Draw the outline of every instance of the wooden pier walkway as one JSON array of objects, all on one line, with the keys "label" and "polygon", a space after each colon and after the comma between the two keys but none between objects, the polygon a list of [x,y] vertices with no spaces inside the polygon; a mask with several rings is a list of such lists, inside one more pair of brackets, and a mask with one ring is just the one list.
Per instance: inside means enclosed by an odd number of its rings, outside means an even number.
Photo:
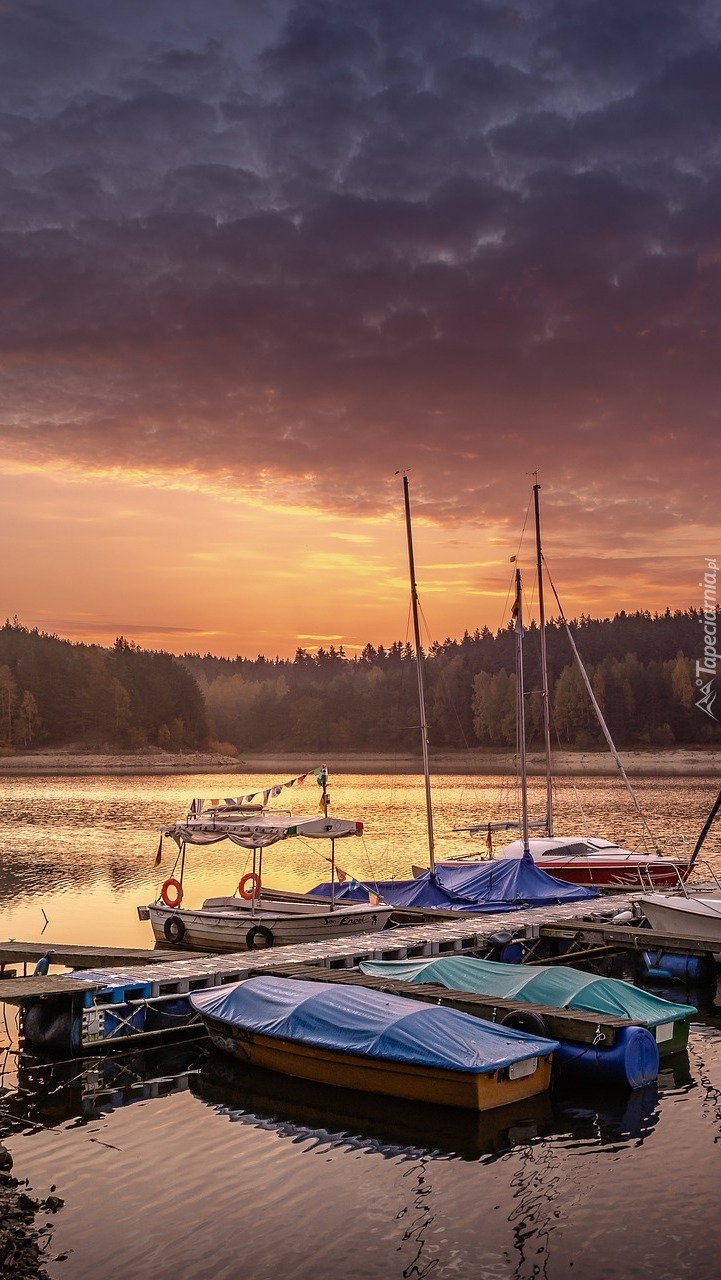
[{"label": "wooden pier walkway", "polygon": [[364,960],[392,960],[487,951],[499,934],[512,940],[565,939],[582,949],[559,958],[571,963],[582,958],[584,952],[634,949],[674,951],[690,954],[708,954],[708,942],[668,937],[651,930],[612,924],[610,917],[629,908],[633,897],[620,894],[603,900],[604,911],[589,912],[589,903],[532,908],[510,913],[458,916],[364,934],[255,951],[224,954],[75,946],[15,942],[0,943],[0,962],[35,962],[46,954],[54,964],[97,971],[86,977],[68,973],[0,978],[0,1002],[22,1005],[35,998],[101,991],[110,986],[144,987],[148,999],[166,998],[233,982],[254,974],[306,967],[336,971],[354,969]]},{"label": "wooden pier walkway", "polygon": [[[150,949],[109,947],[90,945],[10,941],[0,942],[0,967],[13,963],[36,963],[41,959],[47,958],[51,964],[63,965],[69,968],[109,967],[115,965],[127,965],[164,963],[167,959],[167,952]],[[204,953],[184,952],[188,958]]]},{"label": "wooden pier walkway", "polygon": [[612,945],[624,950],[660,951],[688,955],[702,955],[714,952],[718,947],[707,940],[663,934],[653,930],[631,925],[615,925],[609,922],[578,922],[568,920],[564,921],[543,923],[538,934],[542,938],[571,940],[577,944],[587,946]]},{"label": "wooden pier walkway", "polygon": [[[56,946],[16,942],[0,944],[0,959],[36,960],[52,951],[55,957],[53,963],[83,968],[107,970],[103,976],[114,983],[125,982],[129,987],[148,983],[154,996],[185,993],[242,979],[253,973],[273,971],[280,965],[305,965],[335,969],[354,969],[362,960],[421,957],[487,950],[494,935],[507,934],[513,939],[539,938],[541,927],[555,923],[569,925],[595,919],[587,901],[570,908],[567,904],[495,914],[457,916],[374,932],[258,951],[208,955],[203,953],[162,950],[143,952],[113,948]],[[42,995],[58,995],[103,988],[102,977],[84,979],[68,974],[0,979],[0,1002],[20,1004]],[[604,917],[629,908],[631,897],[621,894],[611,902],[604,898]]]},{"label": "wooden pier walkway", "polygon": [[[47,999],[50,1023],[55,1009],[66,1010],[72,1025],[82,1024],[78,1033],[80,1051],[111,1045],[127,1045],[129,1038],[165,1036],[189,1029],[194,1019],[186,998],[189,994],[267,973],[320,981],[356,983],[454,1007],[498,1022],[517,1008],[528,1009],[526,1002],[448,991],[439,985],[402,983],[358,974],[357,966],[363,960],[397,960],[469,953],[485,954],[514,940],[527,945],[525,963],[534,963],[533,944],[556,938],[570,944],[570,948],[550,962],[570,963],[626,949],[708,951],[708,944],[668,938],[639,927],[614,925],[611,918],[628,909],[633,898],[620,895],[603,901],[604,911],[589,912],[589,902],[490,915],[465,915],[392,928],[368,934],[343,936],[291,946],[225,954],[39,944],[14,941],[0,944],[0,964],[11,962],[31,963],[46,955],[53,965],[64,964],[76,972],[0,977],[0,1002],[20,1006],[22,1020],[37,1013],[36,1003]],[[534,1007],[546,1020],[551,1037],[589,1044],[613,1045],[619,1027],[630,1025],[628,1020],[573,1011]],[[172,1026],[157,1026],[164,1007],[167,1011]]]}]

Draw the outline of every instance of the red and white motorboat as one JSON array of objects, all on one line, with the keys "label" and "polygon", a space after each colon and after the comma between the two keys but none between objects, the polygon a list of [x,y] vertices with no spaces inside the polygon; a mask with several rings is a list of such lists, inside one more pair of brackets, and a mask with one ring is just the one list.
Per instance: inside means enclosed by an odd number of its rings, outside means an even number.
[{"label": "red and white motorboat", "polygon": [[[674,857],[658,853],[652,854],[633,852],[602,838],[575,837],[567,838],[530,837],[528,845],[535,864],[557,878],[571,883],[602,888],[633,887],[642,889],[679,887],[688,877],[691,867],[690,856]],[[523,852],[523,840],[516,840],[494,854],[495,859],[520,858]]]}]

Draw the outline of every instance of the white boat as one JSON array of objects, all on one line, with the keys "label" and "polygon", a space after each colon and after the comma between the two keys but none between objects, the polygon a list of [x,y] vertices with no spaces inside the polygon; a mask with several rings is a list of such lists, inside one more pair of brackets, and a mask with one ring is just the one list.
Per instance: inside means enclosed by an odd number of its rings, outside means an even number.
[{"label": "white boat", "polygon": [[667,895],[654,893],[644,894],[637,900],[649,924],[654,931],[677,938],[708,942],[715,951],[721,951],[721,889],[716,889],[715,896],[704,896]]},{"label": "white boat", "polygon": [[[330,817],[296,817],[289,813],[245,811],[226,806],[218,806],[162,829],[161,838],[169,837],[178,845],[180,864],[179,878],[167,878],[155,903],[137,908],[140,919],[150,921],[156,941],[187,950],[235,952],[321,940],[332,936],[376,932],[386,926],[393,907],[379,904],[327,904],[299,895],[275,895],[261,886],[263,849],[282,840],[297,837],[330,840],[332,865],[336,839],[362,835],[363,823]],[[183,907],[183,877],[187,845],[210,845],[226,839],[253,852],[253,870],[241,878],[234,896],[206,899],[198,908]]]},{"label": "white boat", "polygon": [[[653,930],[672,937],[708,942],[717,950],[721,951],[721,884],[712,868],[711,873],[716,883],[713,890],[690,891],[682,884],[682,893],[674,894],[644,893],[634,900]],[[706,838],[721,808],[721,790],[719,792],[698,838],[690,860],[691,868],[696,861]]]}]

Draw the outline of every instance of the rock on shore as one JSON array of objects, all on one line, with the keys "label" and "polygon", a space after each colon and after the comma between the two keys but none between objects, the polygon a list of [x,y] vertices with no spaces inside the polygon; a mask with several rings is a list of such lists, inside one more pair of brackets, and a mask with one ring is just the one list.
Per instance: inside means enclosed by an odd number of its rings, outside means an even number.
[{"label": "rock on shore", "polygon": [[44,1266],[53,1229],[47,1224],[38,1227],[36,1220],[37,1213],[53,1213],[63,1206],[63,1199],[52,1194],[44,1200],[33,1199],[26,1189],[27,1184],[19,1181],[12,1173],[13,1160],[10,1153],[0,1142],[0,1274],[4,1280],[49,1280]]}]

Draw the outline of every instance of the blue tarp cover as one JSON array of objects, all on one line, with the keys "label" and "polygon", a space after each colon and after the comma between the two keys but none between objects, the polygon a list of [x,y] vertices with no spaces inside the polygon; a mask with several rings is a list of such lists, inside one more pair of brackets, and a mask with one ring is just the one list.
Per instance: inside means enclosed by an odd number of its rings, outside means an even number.
[{"label": "blue tarp cover", "polygon": [[285,1040],[348,1054],[364,1055],[383,1060],[478,1074],[495,1070],[531,1057],[547,1055],[559,1046],[556,1041],[521,1033],[450,1009],[358,987],[338,986],[264,976],[190,995],[191,1005],[198,1013],[236,1027]]},{"label": "blue tarp cover", "polygon": [[360,969],[365,974],[419,983],[439,983],[451,990],[472,992],[493,997],[511,999],[557,1008],[567,1008],[631,1019],[648,1027],[674,1022],[692,1016],[696,1011],[695,1006],[670,1002],[620,980],[586,973],[570,968],[514,965],[459,956],[443,958],[360,963]]},{"label": "blue tarp cover", "polygon": [[[555,878],[536,866],[531,856],[524,855],[518,859],[500,859],[450,867],[444,864],[409,881],[366,881],[363,885],[347,882],[335,887],[335,901],[368,902],[368,887],[383,900],[395,906],[495,913],[509,912],[531,906],[576,902],[599,897],[598,890],[570,884]],[[331,897],[331,885],[325,882],[309,892],[317,896]]]}]

